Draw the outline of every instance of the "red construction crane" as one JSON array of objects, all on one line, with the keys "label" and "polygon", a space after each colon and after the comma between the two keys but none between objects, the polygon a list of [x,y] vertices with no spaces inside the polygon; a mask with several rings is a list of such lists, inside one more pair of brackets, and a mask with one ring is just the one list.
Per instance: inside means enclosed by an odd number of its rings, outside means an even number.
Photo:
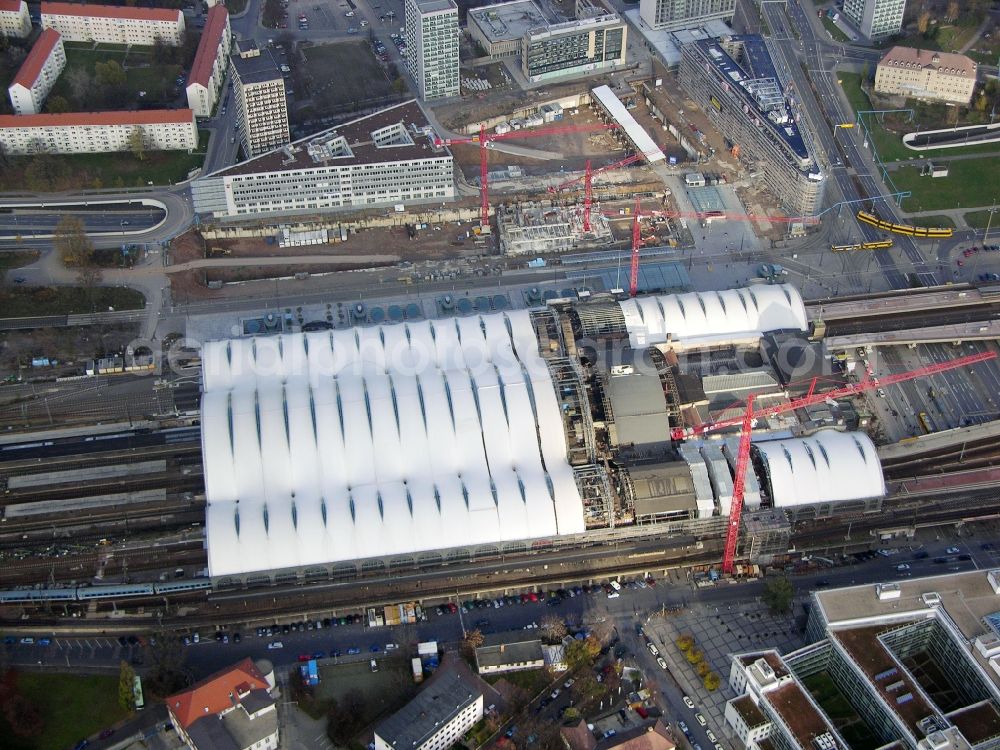
[{"label": "red construction crane", "polygon": [[[595,176],[607,171],[609,171],[630,165],[643,159],[643,154],[638,153],[621,160],[592,170],[590,172],[591,179]],[[585,174],[574,177],[548,189],[549,193],[555,193],[565,189],[578,182],[586,179],[586,172]]]},{"label": "red construction crane", "polygon": [[735,557],[745,490],[746,473],[749,462],[753,421],[757,419],[799,409],[832,399],[856,395],[875,388],[924,377],[997,358],[996,352],[982,352],[943,363],[938,363],[907,372],[876,378],[868,371],[862,381],[821,393],[815,393],[816,377],[812,381],[808,394],[797,399],[756,410],[753,406],[755,394],[751,394],[747,397],[745,410],[742,416],[726,419],[689,428],[675,428],[670,431],[672,439],[679,440],[738,425],[742,426],[735,470],[733,498],[729,518],[722,568],[724,574],[731,574]]},{"label": "red construction crane", "polygon": [[[750,221],[766,221],[774,223],[792,223],[815,224],[819,222],[819,218],[814,216],[798,217],[770,216],[732,213],[720,211],[693,212],[655,210],[646,212],[646,215],[652,217],[681,218],[699,220]],[[617,218],[621,215],[616,212],[605,212],[604,215],[610,218]]]},{"label": "red construction crane", "polygon": [[638,277],[640,253],[641,241],[641,213],[640,200],[637,196],[635,200],[634,214],[632,232],[632,246],[630,276],[630,297],[634,298],[637,294],[638,288]]},{"label": "red construction crane", "polygon": [[568,125],[526,130],[517,130],[502,134],[486,133],[485,126],[481,125],[479,135],[464,138],[448,139],[435,139],[436,146],[469,143],[479,143],[480,149],[480,171],[481,227],[489,227],[488,172],[488,157],[487,150],[489,142],[500,140],[548,136],[574,132],[587,132],[591,131],[616,129],[621,126],[617,123],[591,123],[587,124]]},{"label": "red construction crane", "polygon": [[591,170],[591,162],[588,158],[586,162],[585,175],[585,193],[584,214],[583,218],[584,224],[584,232],[590,232],[590,222],[592,195],[592,182],[593,174]]}]

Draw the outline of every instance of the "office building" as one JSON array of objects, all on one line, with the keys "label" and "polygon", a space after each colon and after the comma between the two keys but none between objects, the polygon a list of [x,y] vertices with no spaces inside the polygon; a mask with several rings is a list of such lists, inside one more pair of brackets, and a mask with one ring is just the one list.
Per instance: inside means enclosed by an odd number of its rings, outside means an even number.
[{"label": "office building", "polygon": [[698,104],[716,128],[730,143],[731,153],[757,172],[788,213],[797,216],[813,215],[821,208],[825,179],[806,140],[806,133],[793,114],[784,93],[784,85],[775,67],[765,41],[758,35],[737,35],[724,38],[693,41],[683,46],[680,73],[681,86]]},{"label": "office building", "polygon": [[640,17],[650,28],[658,30],[676,30],[694,28],[714,20],[731,20],[735,13],[736,0],[640,0]]},{"label": "office building", "polygon": [[208,10],[206,22],[188,78],[186,91],[189,108],[193,110],[196,117],[210,117],[218,100],[225,78],[231,46],[231,31],[228,11],[224,5],[215,5]]},{"label": "office building", "polygon": [[19,115],[39,114],[46,98],[66,65],[65,51],[59,33],[51,29],[46,29],[40,34],[8,89],[9,97],[15,113]]},{"label": "office building", "polygon": [[238,50],[231,58],[231,73],[242,147],[244,155],[251,158],[287,144],[290,138],[285,88],[280,69],[270,49],[261,50],[251,43]]},{"label": "office building", "polygon": [[198,136],[193,112],[189,109],[157,110],[0,116],[0,144],[7,154],[20,155],[44,152],[51,153],[98,153],[130,151],[134,133],[139,130],[145,150],[181,150],[192,151],[198,146]]},{"label": "office building", "polygon": [[459,73],[459,35],[458,8],[453,0],[405,0],[405,34],[407,49],[405,60],[408,71],[416,83],[419,97],[424,100],[428,100],[456,96],[460,94]]},{"label": "office building", "polygon": [[862,35],[870,39],[875,39],[899,33],[902,28],[906,4],[906,0],[844,0],[843,11],[849,20],[858,28]]},{"label": "office building", "polygon": [[975,88],[977,75],[977,63],[964,55],[896,46],[887,52],[877,65],[874,90],[878,93],[901,96],[929,101],[940,101],[952,104],[969,105]]},{"label": "office building", "polygon": [[27,4],[24,0],[0,0],[0,36],[24,38],[30,35],[32,26]]},{"label": "office building", "polygon": [[273,696],[275,685],[273,666],[266,660],[255,662],[248,658],[218,672],[179,693],[164,699],[170,721],[177,734],[191,750],[276,750],[279,742],[279,728],[276,702]]},{"label": "office building", "polygon": [[147,8],[54,2],[41,2],[41,25],[43,29],[54,29],[60,33],[65,42],[91,42],[151,46],[158,42],[172,46],[180,46],[183,42],[185,27],[182,11],[162,8]]},{"label": "office building", "polygon": [[191,185],[196,211],[219,217],[304,210],[389,206],[414,202],[442,202],[454,198],[453,159],[447,149],[433,149],[433,134],[428,135],[429,125],[419,107],[411,101],[338,126],[293,143],[288,146],[200,178]]},{"label": "office building", "polygon": [[467,731],[484,716],[483,694],[479,687],[454,667],[442,666],[434,676],[428,680],[414,699],[400,710],[377,725],[374,734],[375,750],[446,750],[459,741]]}]

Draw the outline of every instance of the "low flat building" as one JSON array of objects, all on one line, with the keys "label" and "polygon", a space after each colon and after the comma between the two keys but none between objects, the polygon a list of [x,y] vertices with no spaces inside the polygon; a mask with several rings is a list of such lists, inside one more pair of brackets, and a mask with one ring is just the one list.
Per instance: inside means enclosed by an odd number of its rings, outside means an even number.
[{"label": "low flat building", "polygon": [[32,28],[30,15],[25,0],[0,0],[0,36],[24,38],[29,36]]},{"label": "low flat building", "polygon": [[218,101],[226,74],[232,39],[229,15],[225,5],[215,5],[208,10],[206,22],[188,78],[186,93],[189,108],[193,110],[196,117],[210,117]]},{"label": "low flat building", "polygon": [[40,34],[8,89],[9,97],[16,115],[32,115],[40,112],[47,97],[66,65],[66,58],[63,44],[59,33],[51,29],[46,29]]},{"label": "low flat building", "polygon": [[279,739],[279,727],[276,701],[272,695],[275,685],[272,665],[265,661],[255,663],[247,658],[240,662],[220,671],[197,683],[188,689],[164,699],[170,720],[179,737],[193,750],[277,750]]},{"label": "low flat building", "polygon": [[219,217],[307,210],[389,206],[417,201],[443,202],[454,198],[453,160],[446,148],[433,149],[433,136],[422,110],[412,101],[355,120],[295,142],[285,147],[200,178],[191,185],[196,211]]},{"label": "low flat building", "polygon": [[24,155],[44,152],[51,153],[102,153],[131,150],[136,130],[140,133],[144,148],[149,151],[181,150],[192,151],[198,146],[198,135],[193,112],[189,109],[173,110],[154,110],[0,116],[0,144],[9,155]]},{"label": "low flat building", "polygon": [[965,55],[896,46],[889,50],[877,64],[874,89],[876,93],[900,96],[928,101],[939,101],[951,104],[968,105],[975,89],[977,74],[977,63]]},{"label": "low flat building", "polygon": [[523,631],[485,635],[484,644],[475,650],[476,663],[479,674],[492,674],[543,668],[545,664],[541,641],[537,638],[529,636]]},{"label": "low flat building", "polygon": [[460,740],[464,734],[484,716],[483,693],[457,670],[443,664],[418,693],[407,705],[377,725],[374,732],[374,745],[377,750],[446,750]]},{"label": "low flat building", "polygon": [[493,58],[512,57],[520,57],[524,37],[530,31],[547,27],[551,21],[540,6],[533,0],[515,0],[469,9],[467,19],[467,29],[470,36],[481,45],[485,53]]},{"label": "low flat building", "polygon": [[86,3],[41,2],[41,25],[43,29],[56,29],[66,42],[91,42],[151,46],[158,42],[172,46],[179,46],[183,43],[185,27],[182,11],[163,8],[144,8],[124,6],[110,6]]}]

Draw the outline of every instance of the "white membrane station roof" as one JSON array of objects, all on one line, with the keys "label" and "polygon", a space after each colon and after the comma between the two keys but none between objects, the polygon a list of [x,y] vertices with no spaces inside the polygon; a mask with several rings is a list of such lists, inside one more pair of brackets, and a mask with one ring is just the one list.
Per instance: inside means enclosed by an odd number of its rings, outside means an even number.
[{"label": "white membrane station roof", "polygon": [[584,532],[582,501],[569,466],[559,404],[527,310],[484,316],[210,342],[203,347],[202,439],[208,504],[206,521],[210,575],[220,576]]},{"label": "white membrane station roof", "polygon": [[754,441],[753,446],[766,464],[775,508],[779,507],[882,497],[886,491],[881,465],[874,445],[866,433],[823,430],[807,437],[758,442]]},{"label": "white membrane station roof", "polygon": [[689,346],[700,344],[706,345],[754,337],[759,338],[763,333],[784,330],[808,330],[808,317],[800,294],[794,286],[782,284],[749,287],[730,290],[637,297],[620,302],[631,346],[636,348],[671,342]]}]

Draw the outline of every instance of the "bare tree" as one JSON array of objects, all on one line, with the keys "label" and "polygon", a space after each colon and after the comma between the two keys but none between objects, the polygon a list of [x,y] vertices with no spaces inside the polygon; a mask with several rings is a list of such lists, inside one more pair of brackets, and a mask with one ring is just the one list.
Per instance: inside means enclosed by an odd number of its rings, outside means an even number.
[{"label": "bare tree", "polygon": [[77,217],[67,215],[62,218],[56,226],[53,238],[53,244],[59,254],[64,265],[81,267],[92,263],[94,247],[86,232],[83,221]]},{"label": "bare tree", "polygon": [[539,631],[542,638],[545,642],[556,644],[561,642],[568,632],[566,624],[564,620],[554,615],[547,615],[541,619]]}]

